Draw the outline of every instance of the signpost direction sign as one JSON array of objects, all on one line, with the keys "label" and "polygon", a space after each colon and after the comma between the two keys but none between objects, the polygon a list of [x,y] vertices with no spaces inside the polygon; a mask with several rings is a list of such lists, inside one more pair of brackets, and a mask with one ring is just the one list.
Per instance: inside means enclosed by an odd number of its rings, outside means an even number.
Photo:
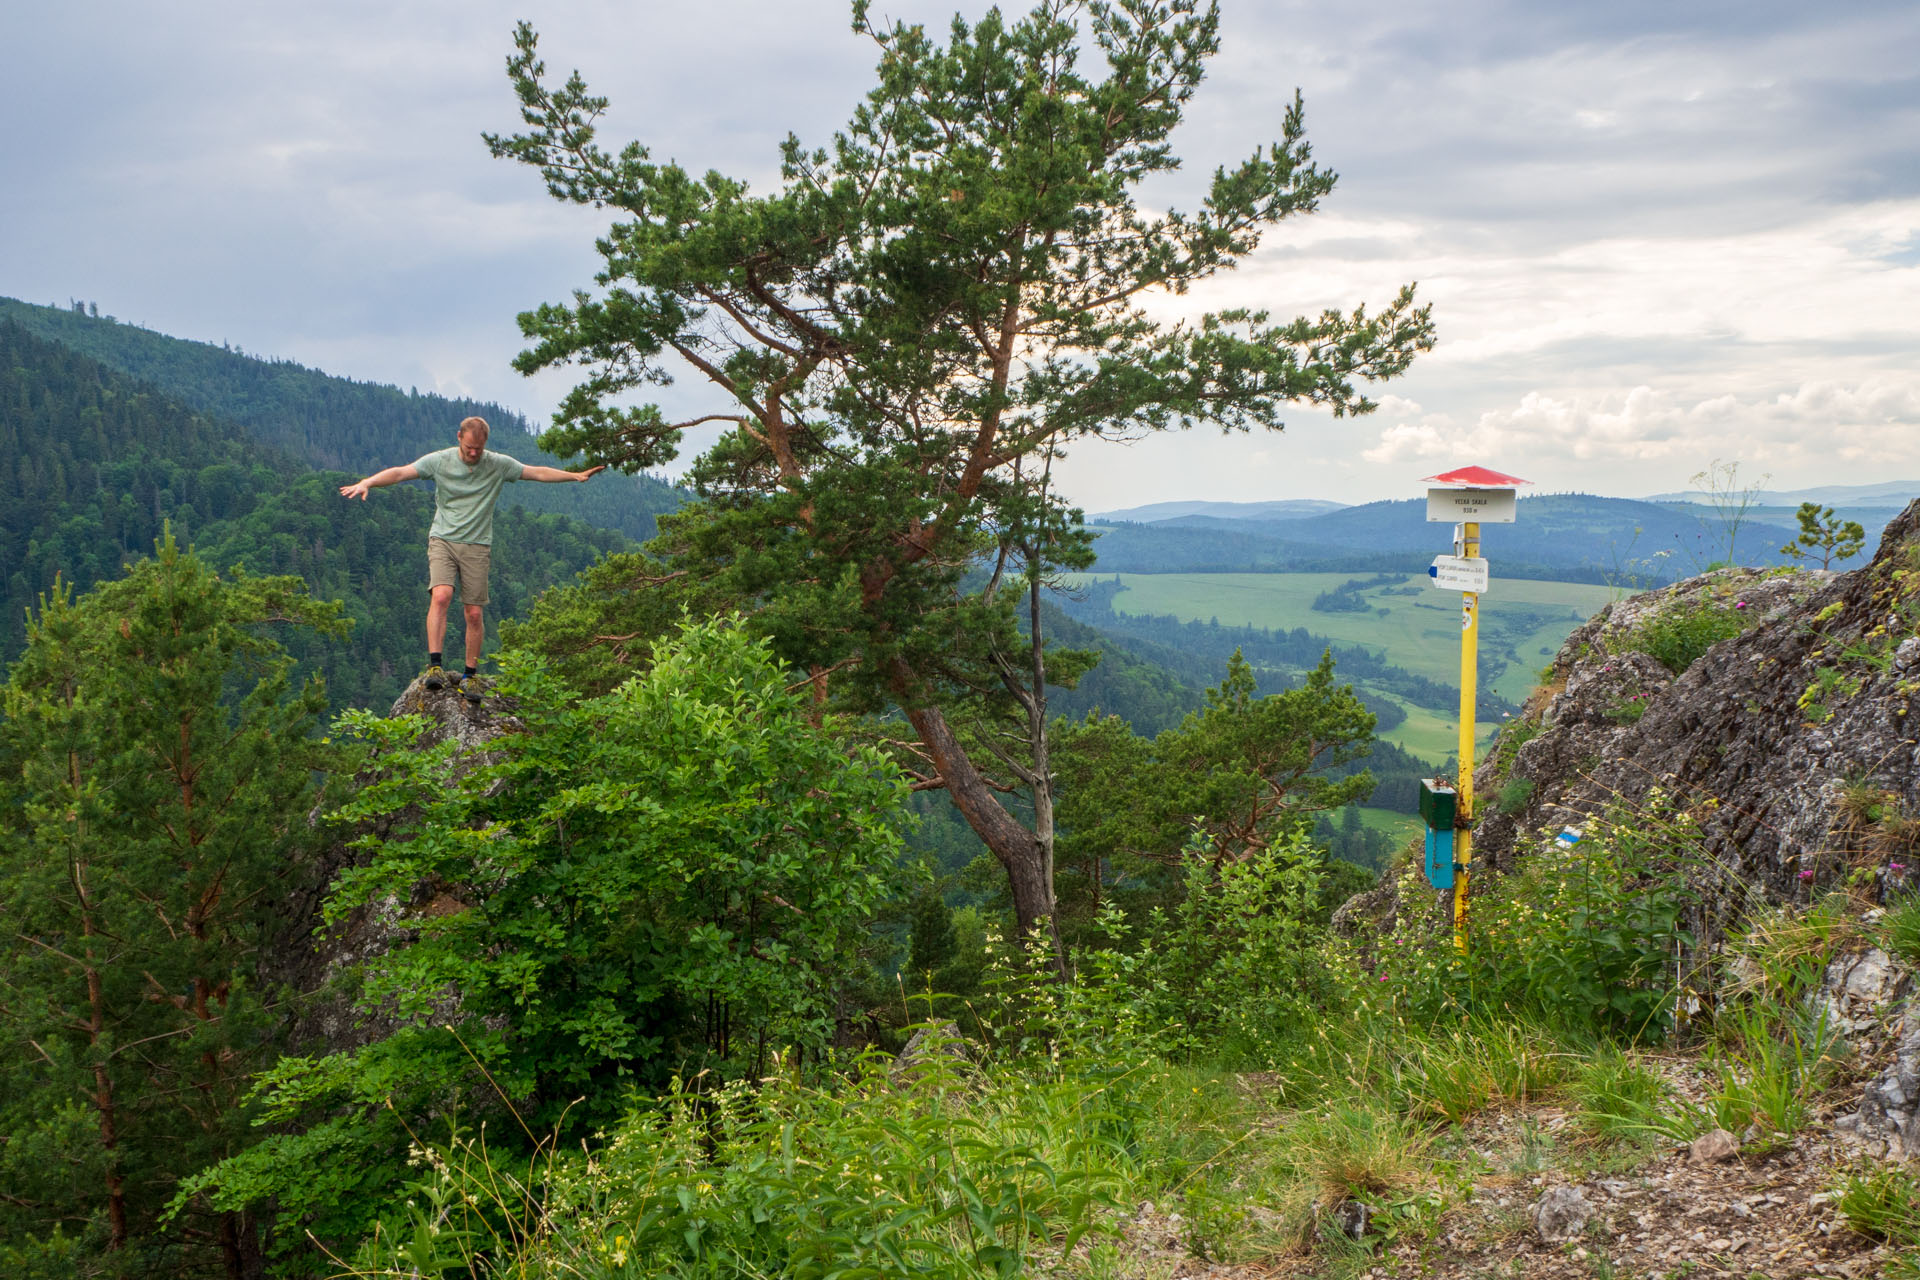
[{"label": "signpost direction sign", "polygon": [[1427,521],[1449,523],[1511,523],[1516,521],[1516,497],[1513,488],[1449,488],[1428,488]]},{"label": "signpost direction sign", "polygon": [[[1473,784],[1477,682],[1478,601],[1490,583],[1488,563],[1480,554],[1480,526],[1485,523],[1510,523],[1516,521],[1516,487],[1530,482],[1479,466],[1467,466],[1427,478],[1428,488],[1427,521],[1456,524],[1454,555],[1437,556],[1428,572],[1435,586],[1462,592],[1462,631],[1458,771],[1450,822],[1438,825],[1429,815],[1426,856],[1428,879],[1438,889],[1452,888],[1456,947],[1466,949],[1468,932],[1467,910],[1472,859]],[[1423,782],[1423,816],[1427,816],[1425,801],[1431,784]]]},{"label": "signpost direction sign", "polygon": [[1458,556],[1443,555],[1435,558],[1429,570],[1431,585],[1445,589],[1484,594],[1488,589],[1490,580],[1489,561],[1480,557],[1467,558]]}]

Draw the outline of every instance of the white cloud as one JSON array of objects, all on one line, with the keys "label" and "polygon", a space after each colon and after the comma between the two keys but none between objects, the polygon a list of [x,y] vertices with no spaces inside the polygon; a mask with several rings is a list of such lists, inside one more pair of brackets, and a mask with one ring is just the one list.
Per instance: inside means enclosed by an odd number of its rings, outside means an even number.
[{"label": "white cloud", "polygon": [[1905,466],[1920,465],[1920,385],[1876,380],[1853,386],[1818,381],[1752,399],[1726,393],[1690,400],[1641,385],[1619,395],[1595,397],[1528,392],[1508,407],[1486,411],[1464,427],[1408,401],[1398,401],[1392,422],[1361,455],[1375,465],[1430,458],[1491,463],[1542,464],[1570,472],[1583,462],[1666,461],[1690,465],[1710,457],[1729,457],[1776,468],[1777,480],[1793,468],[1809,468],[1833,455],[1854,463],[1872,460]]}]

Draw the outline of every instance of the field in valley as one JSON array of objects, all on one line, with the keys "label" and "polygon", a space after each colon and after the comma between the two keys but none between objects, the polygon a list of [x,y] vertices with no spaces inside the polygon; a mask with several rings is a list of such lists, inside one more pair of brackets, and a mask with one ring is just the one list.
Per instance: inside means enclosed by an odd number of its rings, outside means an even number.
[{"label": "field in valley", "polygon": [[[1432,588],[1424,575],[1388,578],[1348,573],[1225,573],[1221,574],[1119,574],[1123,588],[1112,604],[1123,615],[1171,615],[1184,619],[1288,630],[1299,627],[1343,645],[1366,645],[1395,666],[1454,686],[1459,681],[1460,594]],[[1517,704],[1533,689],[1539,672],[1571,632],[1615,596],[1607,586],[1499,578],[1496,563],[1490,589],[1481,601],[1481,683]],[[1456,716],[1406,704],[1408,720],[1381,736],[1425,758],[1438,761],[1452,752],[1458,733]],[[1315,597],[1357,580],[1364,609],[1337,612],[1313,611]],[[1484,725],[1488,737],[1498,725]]]}]

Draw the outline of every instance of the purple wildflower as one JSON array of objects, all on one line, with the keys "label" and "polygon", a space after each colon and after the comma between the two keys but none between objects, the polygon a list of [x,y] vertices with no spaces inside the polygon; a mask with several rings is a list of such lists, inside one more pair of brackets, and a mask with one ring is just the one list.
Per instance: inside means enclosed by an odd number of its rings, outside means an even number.
[{"label": "purple wildflower", "polygon": [[1803,881],[1809,881],[1814,878],[1814,871],[1810,869],[1799,871],[1799,879]]}]

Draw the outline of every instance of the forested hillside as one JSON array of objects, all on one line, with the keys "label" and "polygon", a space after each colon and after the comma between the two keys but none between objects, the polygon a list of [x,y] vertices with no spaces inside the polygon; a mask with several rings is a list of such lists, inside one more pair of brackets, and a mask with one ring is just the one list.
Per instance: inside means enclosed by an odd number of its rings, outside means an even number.
[{"label": "forested hillside", "polygon": [[[333,376],[288,360],[258,358],[227,347],[177,338],[75,309],[38,306],[0,297],[0,319],[11,319],[34,333],[118,370],[190,407],[241,426],[254,438],[314,467],[363,475],[452,445],[456,424],[467,415],[485,417],[495,430],[489,446],[531,464],[566,465],[535,446],[524,417],[498,404],[449,398]],[[596,485],[559,489],[530,484],[505,490],[501,504],[566,514],[643,542],[654,535],[654,516],[680,506],[681,492],[657,478],[609,474]]]},{"label": "forested hillside", "polygon": [[[0,444],[12,489],[0,510],[0,565],[7,567],[0,627],[0,664],[21,651],[28,609],[59,580],[79,591],[118,577],[125,562],[150,554],[165,525],[221,569],[240,564],[255,573],[298,574],[317,598],[342,600],[356,625],[344,641],[309,632],[287,637],[288,650],[302,665],[326,674],[333,705],[386,706],[412,676],[421,660],[424,602],[423,545],[433,500],[413,486],[384,490],[372,502],[348,504],[337,495],[342,473],[315,472],[281,449],[262,444],[231,422],[200,412],[62,346],[39,339],[16,324],[0,320]],[[574,575],[604,552],[630,545],[624,536],[566,517],[510,509],[501,511],[489,626],[523,611],[538,590]]]}]

